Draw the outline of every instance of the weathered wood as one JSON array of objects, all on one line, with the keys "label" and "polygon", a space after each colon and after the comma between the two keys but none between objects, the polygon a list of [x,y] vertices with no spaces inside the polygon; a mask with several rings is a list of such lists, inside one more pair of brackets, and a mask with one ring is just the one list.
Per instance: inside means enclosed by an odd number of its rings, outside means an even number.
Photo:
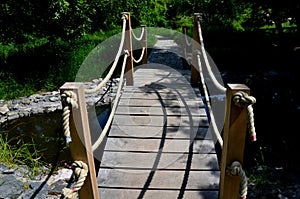
[{"label": "weathered wood", "polygon": [[72,141],[70,144],[70,151],[73,161],[82,161],[88,165],[89,172],[85,180],[84,184],[79,191],[79,198],[85,199],[86,198],[95,199],[99,199],[98,187],[96,178],[95,167],[94,163],[93,152],[91,148],[91,141],[90,134],[89,123],[86,106],[84,91],[84,87],[82,83],[72,83],[66,82],[60,89],[61,94],[67,91],[71,91],[75,93],[77,97],[78,108],[73,108],[71,112],[70,121],[70,129]]},{"label": "weathered wood", "polygon": [[[169,152],[184,153],[189,152],[191,146],[194,153],[200,153],[204,154],[211,153],[215,153],[215,149],[213,140],[192,140],[166,139],[163,140],[159,139],[155,139],[151,138],[147,139],[125,138],[112,138],[112,137],[108,139],[105,150],[110,151],[123,151],[146,152],[159,152],[157,151]],[[161,146],[162,144],[163,142],[163,146]]]},{"label": "weathered wood", "polygon": [[[214,170],[218,171],[219,169],[218,162],[217,158],[215,154],[200,154],[196,153],[192,154],[182,153],[160,153],[160,160],[158,164],[156,169],[163,170],[180,170],[184,171],[186,168],[186,164],[190,162],[190,170],[204,170],[209,171]],[[142,169],[146,170],[152,169],[154,163],[158,155],[157,153],[152,153],[130,152],[118,152],[106,151],[103,157],[103,163],[100,167],[105,168],[131,169]]]},{"label": "weathered wood", "polygon": [[[105,198],[130,199],[135,199],[144,191],[141,189],[122,189],[110,188],[104,187],[106,188],[101,188],[99,192],[100,192],[101,197]],[[161,198],[166,199],[173,199],[177,198],[180,194],[180,190],[150,190],[152,189],[145,191],[144,197],[142,198],[149,199],[157,199]],[[197,199],[213,199],[217,198],[218,194],[218,191],[212,190],[214,191],[209,191],[197,190],[193,191],[186,190],[182,191],[184,196],[183,198],[190,199],[194,198]]]},{"label": "weathered wood", "polygon": [[[188,180],[185,185],[185,189],[190,190],[217,190],[219,182],[219,171],[186,171],[164,170],[155,170],[153,177],[149,186],[146,186],[150,189],[173,189],[178,190],[182,187],[183,179],[188,176]],[[142,189],[147,181],[152,172],[151,170],[140,170],[108,169],[101,169],[99,174],[103,177],[98,179],[99,188],[103,187],[128,188]]]},{"label": "weathered wood", "polygon": [[181,126],[175,127],[170,127],[166,128],[157,126],[135,126],[134,128],[131,126],[121,125],[115,126],[112,126],[110,133],[108,136],[111,137],[118,137],[145,138],[161,138],[162,136],[163,131],[164,133],[165,139],[191,139],[192,136],[195,139],[213,139],[210,129],[204,126],[200,128],[198,127],[185,127]]},{"label": "weathered wood", "polygon": [[223,141],[224,141],[222,151],[221,170],[219,199],[239,199],[240,180],[240,176],[231,176],[226,174],[226,170],[228,166],[230,166],[233,161],[238,161],[242,164],[243,162],[245,139],[247,125],[247,115],[246,108],[241,108],[235,105],[232,100],[235,93],[239,91],[243,91],[250,95],[250,89],[246,86],[242,84],[227,84],[227,100],[226,118],[224,126]]},{"label": "weathered wood", "polygon": [[125,86],[107,139],[103,158],[101,162],[98,181],[100,192],[104,198],[159,198],[163,197],[170,198],[184,198],[195,198],[208,197],[212,199],[216,199],[218,194],[219,178],[219,167],[213,139],[211,134],[205,109],[199,90],[192,88],[186,78],[177,71],[163,66],[147,65],[147,67],[141,67],[135,70],[135,86]]},{"label": "weathered wood", "polygon": [[124,46],[124,50],[128,50],[129,54],[128,58],[127,58],[125,70],[126,85],[133,85],[134,83],[133,75],[134,75],[133,55],[132,44],[132,32],[131,23],[130,12],[122,12],[123,15],[127,17],[125,37]]},{"label": "weathered wood", "polygon": [[115,115],[113,123],[113,125],[124,125],[145,126],[159,126],[161,127],[165,125],[165,126],[170,127],[175,126],[198,127],[207,126],[208,122],[207,117],[195,117],[195,116],[191,118],[186,116],[168,116],[167,118],[162,116],[151,116],[135,115],[131,116],[125,115],[127,116],[121,115]]}]

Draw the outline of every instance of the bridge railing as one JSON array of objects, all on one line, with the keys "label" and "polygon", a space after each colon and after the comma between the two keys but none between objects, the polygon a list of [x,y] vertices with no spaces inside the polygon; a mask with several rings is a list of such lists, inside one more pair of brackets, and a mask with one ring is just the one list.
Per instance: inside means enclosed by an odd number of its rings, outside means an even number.
[{"label": "bridge railing", "polygon": [[[212,70],[204,45],[201,28],[201,15],[195,12],[193,22],[193,37],[192,42],[189,42],[187,38],[187,27],[182,27],[183,35],[183,56],[185,60],[186,67],[188,67],[189,60],[188,56],[188,52],[192,52],[190,65],[191,71],[191,86],[201,86],[203,91],[206,104],[208,109],[209,121],[211,125],[214,138],[221,147],[221,168],[219,192],[219,199],[226,199],[241,198],[245,199],[247,194],[247,178],[242,168],[246,133],[249,132],[251,141],[256,141],[256,136],[254,124],[254,117],[252,105],[256,102],[255,98],[250,95],[250,90],[245,84],[227,84],[226,87],[219,83]],[[214,115],[204,75],[203,69],[205,68],[209,77],[215,88],[220,93],[226,94],[226,103],[223,132],[221,133],[218,129]]]},{"label": "bridge railing", "polygon": [[[141,25],[141,33],[140,37],[136,37],[131,29],[130,12],[123,12],[122,15],[123,24],[120,45],[114,61],[108,73],[98,85],[91,89],[84,88],[84,84],[79,82],[66,82],[60,89],[61,97],[63,108],[63,127],[66,139],[66,142],[69,146],[73,162],[72,166],[76,180],[72,187],[63,189],[62,192],[65,197],[70,199],[74,197],[75,199],[78,193],[79,198],[100,199],[96,177],[96,173],[93,152],[100,146],[107,134],[115,113],[124,83],[126,78],[126,85],[133,85],[134,63],[146,63],[147,57],[147,50],[146,25]],[[88,116],[85,99],[87,94],[92,94],[99,91],[104,87],[111,78],[118,65],[118,63],[121,58],[122,54],[124,54],[119,83],[115,99],[108,119],[99,137],[92,144]],[[132,35],[137,41],[141,41],[142,52],[140,58],[136,60],[133,56],[132,41]]]}]

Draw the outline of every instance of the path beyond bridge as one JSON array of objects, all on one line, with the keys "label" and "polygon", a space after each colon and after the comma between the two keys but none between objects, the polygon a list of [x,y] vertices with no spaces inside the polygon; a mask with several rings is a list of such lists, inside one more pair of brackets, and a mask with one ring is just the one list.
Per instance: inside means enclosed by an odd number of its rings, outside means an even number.
[{"label": "path beyond bridge", "polygon": [[158,41],[148,57],[148,64],[135,68],[134,79],[134,86],[125,86],[107,138],[97,180],[100,198],[107,199],[162,198],[166,199],[183,198],[211,199],[218,198],[220,172],[213,139],[208,127],[208,120],[199,89],[190,87],[190,70],[183,70],[180,57],[173,53],[175,49],[180,50],[174,41],[167,38],[158,36]]}]

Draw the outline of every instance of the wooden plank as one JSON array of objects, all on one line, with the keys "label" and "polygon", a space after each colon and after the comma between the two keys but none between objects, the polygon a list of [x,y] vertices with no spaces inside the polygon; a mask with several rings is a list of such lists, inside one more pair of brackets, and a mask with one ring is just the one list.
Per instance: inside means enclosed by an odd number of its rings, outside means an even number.
[{"label": "wooden plank", "polygon": [[187,127],[169,127],[167,128],[155,126],[133,126],[135,127],[129,126],[112,126],[111,130],[108,136],[109,137],[118,137],[145,138],[161,138],[162,136],[163,130],[164,132],[165,130],[164,135],[166,139],[190,139],[191,137],[195,139],[212,139],[212,135],[210,130],[206,127],[199,128],[197,127],[191,127],[193,128]]},{"label": "wooden plank", "polygon": [[123,115],[114,115],[113,125],[125,125],[146,126],[161,126],[159,127],[165,126],[169,127],[170,126],[178,126],[197,127],[208,126],[208,122],[207,117],[203,117],[195,116],[191,117],[185,116],[170,116],[166,117],[162,116],[139,116],[135,115],[131,116]]},{"label": "wooden plank", "polygon": [[165,116],[163,115],[170,116],[200,116],[204,117],[206,116],[206,112],[204,108],[200,109],[199,108],[179,107],[131,107],[121,107],[123,106],[117,108],[116,115],[142,115],[161,116]]},{"label": "wooden plank", "polygon": [[157,159],[159,159],[158,163],[155,167],[156,170],[185,170],[187,165],[190,164],[190,170],[219,170],[218,162],[217,158],[215,154],[201,154],[195,153],[191,154],[183,153],[151,153],[129,152],[114,152],[106,151],[103,157],[101,167],[104,168],[115,168],[124,169],[128,168],[133,169],[153,169],[153,165],[154,165]]},{"label": "wooden plank", "polygon": [[195,107],[200,108],[204,107],[203,101],[202,100],[198,102],[199,101],[187,101],[183,102],[178,100],[163,100],[163,103],[156,99],[137,99],[125,98],[121,98],[119,102],[118,106],[133,106],[137,107],[142,106],[147,106],[156,107],[154,106],[161,107],[175,107],[175,108],[179,106],[180,107],[187,107],[191,108]]},{"label": "wooden plank", "polygon": [[184,100],[194,101],[198,101],[200,103],[202,100],[200,93],[195,93],[191,92],[187,93],[177,93],[170,90],[170,92],[158,93],[160,94],[153,92],[126,92],[122,94],[122,98],[141,99],[176,99],[182,101],[182,98],[184,98]]},{"label": "wooden plank", "polygon": [[[159,93],[163,93],[165,92],[169,93],[170,92],[174,92],[174,93],[178,92],[182,94],[189,93],[200,93],[199,89],[193,88],[189,86],[185,85],[180,85],[180,87],[176,87],[174,86],[169,88],[165,87],[160,87],[159,89]],[[123,88],[123,90],[125,93],[130,92],[142,92],[151,93],[156,92],[158,91],[156,87],[159,87],[160,85],[154,83],[152,84],[140,86],[136,86],[132,87],[133,86],[127,86]]]},{"label": "wooden plank", "polygon": [[[136,170],[114,169],[100,169],[99,173],[98,184],[100,188],[103,187],[126,188],[130,188],[141,189],[144,187],[151,189],[171,189],[180,190],[183,186],[185,190],[202,190],[200,189],[209,190],[207,189],[218,190],[220,171],[192,171],[188,170],[184,171],[162,170],[150,171],[152,170]],[[149,185],[146,183],[150,181]]]},{"label": "wooden plank", "polygon": [[179,195],[183,194],[183,198],[190,199],[217,199],[218,197],[218,191],[204,191],[200,190],[194,191],[184,190],[181,194],[180,190],[150,190],[144,191],[141,189],[123,189],[105,188],[101,188],[100,190],[99,188],[99,193],[102,199],[132,199],[139,198],[140,195],[143,194],[142,198],[147,199],[157,199],[161,198],[166,199],[173,199],[178,198]]},{"label": "wooden plank", "polygon": [[211,153],[215,153],[215,149],[213,140],[194,140],[192,137],[191,140],[185,140],[155,139],[151,138],[147,139],[127,138],[114,138],[110,137],[107,141],[105,149],[107,151],[128,151],[137,152],[156,152],[160,151],[165,152],[169,152],[184,153],[189,152],[191,146],[194,153],[199,153],[204,154]]}]

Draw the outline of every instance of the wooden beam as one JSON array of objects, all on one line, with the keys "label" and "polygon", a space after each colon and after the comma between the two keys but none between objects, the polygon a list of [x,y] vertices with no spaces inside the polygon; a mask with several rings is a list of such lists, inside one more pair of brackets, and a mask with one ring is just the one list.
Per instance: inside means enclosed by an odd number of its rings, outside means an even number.
[{"label": "wooden beam", "polygon": [[91,146],[91,142],[89,124],[86,106],[84,91],[83,83],[71,82],[66,82],[60,89],[61,94],[67,91],[71,91],[75,93],[77,97],[78,108],[74,108],[71,110],[70,121],[70,128],[71,136],[72,140],[70,144],[70,150],[73,161],[81,161],[87,164],[89,170],[88,175],[85,180],[84,184],[79,191],[79,198],[86,199],[84,198],[95,199],[99,199],[99,196],[97,183],[94,162],[93,156],[93,152]]},{"label": "wooden beam", "polygon": [[132,86],[134,83],[134,75],[133,59],[132,42],[132,30],[131,25],[130,12],[122,12],[123,15],[126,16],[126,20],[127,20],[126,24],[126,28],[124,46],[124,50],[128,50],[129,54],[128,58],[127,58],[125,70],[126,85],[128,86]]},{"label": "wooden beam", "polygon": [[234,104],[232,99],[235,93],[239,91],[242,91],[250,95],[250,89],[246,85],[240,84],[228,84],[226,96],[227,96],[226,115],[224,127],[223,138],[223,143],[221,165],[220,188],[219,195],[219,199],[239,199],[240,181],[240,176],[235,176],[227,175],[226,172],[227,167],[234,161],[238,161],[242,164],[243,162],[245,139],[247,128],[247,113],[246,108],[242,108]]}]

